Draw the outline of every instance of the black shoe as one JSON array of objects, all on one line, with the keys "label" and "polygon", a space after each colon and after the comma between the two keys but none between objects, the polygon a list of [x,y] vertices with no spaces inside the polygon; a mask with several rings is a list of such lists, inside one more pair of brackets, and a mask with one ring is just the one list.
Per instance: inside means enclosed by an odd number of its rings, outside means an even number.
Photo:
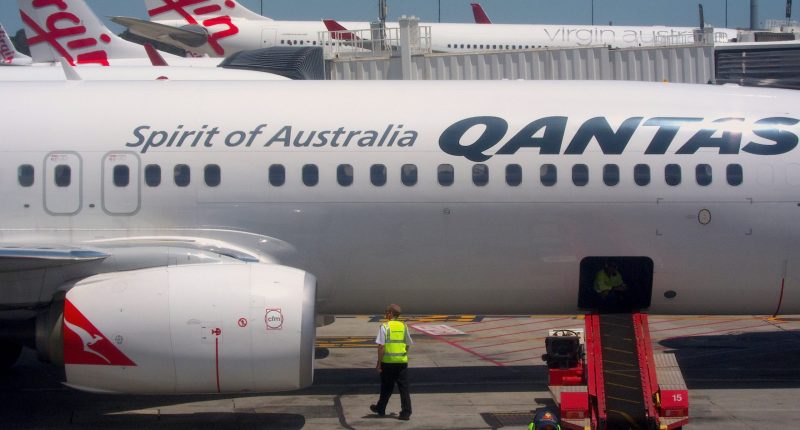
[{"label": "black shoe", "polygon": [[377,405],[372,404],[374,405],[370,405],[369,409],[373,412],[380,416],[384,416],[385,415],[385,411],[381,411],[377,406]]},{"label": "black shoe", "polygon": [[410,414],[405,414],[401,413],[398,417],[399,420],[408,421],[410,418]]}]

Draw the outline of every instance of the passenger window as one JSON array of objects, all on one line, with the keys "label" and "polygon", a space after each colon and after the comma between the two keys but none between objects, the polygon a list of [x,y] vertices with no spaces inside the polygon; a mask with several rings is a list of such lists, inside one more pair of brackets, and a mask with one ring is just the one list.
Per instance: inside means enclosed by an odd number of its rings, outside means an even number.
[{"label": "passenger window", "polygon": [[187,187],[190,183],[190,169],[188,165],[183,164],[179,164],[174,167],[174,180],[176,186],[182,187]]},{"label": "passenger window", "polygon": [[729,185],[734,186],[740,186],[743,182],[743,170],[741,165],[737,164],[731,164],[727,166],[726,171],[727,181]]},{"label": "passenger window", "polygon": [[574,185],[579,186],[584,186],[588,183],[589,177],[588,166],[584,164],[577,164],[573,166],[572,173],[572,178]]},{"label": "passenger window", "polygon": [[376,164],[371,166],[370,173],[371,183],[376,186],[384,186],[387,181],[387,170],[385,165],[381,164]]},{"label": "passenger window", "polygon": [[354,171],[352,165],[346,164],[342,164],[337,167],[337,181],[340,186],[349,186],[353,184],[354,178]]},{"label": "passenger window", "polygon": [[448,164],[440,164],[437,169],[437,173],[438,181],[441,186],[449,186],[453,185],[454,181],[454,169],[452,165]]},{"label": "passenger window", "polygon": [[706,164],[700,164],[696,166],[696,180],[699,186],[709,186],[712,182],[712,169],[710,165]]},{"label": "passenger window", "polygon": [[522,181],[522,170],[520,165],[516,164],[511,164],[506,166],[506,182],[509,186],[513,186],[515,187],[520,185]]},{"label": "passenger window", "polygon": [[649,185],[650,181],[650,169],[649,165],[641,164],[637,164],[634,168],[634,180],[636,184],[640,186],[644,186]]},{"label": "passenger window", "polygon": [[145,167],[145,183],[150,187],[156,187],[160,185],[161,181],[161,169],[159,165],[150,164]]},{"label": "passenger window", "polygon": [[410,164],[406,164],[401,167],[401,181],[404,185],[409,186],[413,186],[417,184],[418,178],[418,170],[416,165]]},{"label": "passenger window", "polygon": [[124,165],[116,165],[113,169],[113,182],[116,187],[126,187],[129,185],[130,177],[130,171],[128,166]]},{"label": "passenger window", "polygon": [[308,164],[303,166],[302,171],[302,179],[303,183],[307,186],[312,187],[317,185],[319,181],[319,170],[317,166],[312,164]]},{"label": "passenger window", "polygon": [[473,183],[477,186],[486,186],[489,181],[489,170],[487,164],[474,164],[472,170],[472,175]]},{"label": "passenger window", "polygon": [[205,165],[204,176],[205,182],[207,186],[212,187],[216,187],[220,185],[221,181],[221,170],[219,166],[215,164]]},{"label": "passenger window", "polygon": [[619,182],[620,176],[619,169],[618,165],[612,164],[606,164],[603,169],[603,179],[604,183],[608,186],[616,186]]},{"label": "passenger window", "polygon": [[540,180],[543,186],[552,186],[556,184],[557,180],[557,169],[555,165],[551,164],[543,164],[540,169]]},{"label": "passenger window", "polygon": [[681,183],[681,169],[679,165],[675,164],[669,164],[665,166],[665,180],[668,185],[672,186],[676,186]]},{"label": "passenger window", "polygon": [[54,178],[56,186],[61,187],[69,187],[71,183],[71,167],[67,165],[57,165],[54,170]]},{"label": "passenger window", "polygon": [[29,187],[33,185],[34,181],[34,166],[27,164],[18,166],[18,181],[21,186],[25,187]]},{"label": "passenger window", "polygon": [[270,185],[277,187],[284,185],[286,176],[285,167],[279,164],[274,164],[269,167],[268,172],[268,177]]}]

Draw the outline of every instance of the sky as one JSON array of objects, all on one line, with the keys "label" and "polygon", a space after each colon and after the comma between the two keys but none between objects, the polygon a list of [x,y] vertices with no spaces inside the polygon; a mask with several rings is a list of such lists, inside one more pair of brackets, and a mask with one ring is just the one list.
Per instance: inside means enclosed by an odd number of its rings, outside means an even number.
[{"label": "sky", "polygon": [[[472,22],[470,3],[479,1],[494,23],[588,24],[592,23],[592,5],[594,5],[594,24],[606,25],[610,22],[616,25],[651,25],[698,26],[698,4],[703,4],[706,22],[716,27],[726,27],[726,4],[727,8],[727,27],[744,28],[749,26],[750,0],[499,0],[388,0],[390,20],[395,20],[402,15],[416,15],[424,22],[435,22],[439,20],[439,7],[441,3],[441,22]],[[242,5],[263,14],[273,19],[286,20],[315,20],[330,18],[342,21],[371,21],[377,18],[377,0],[238,0]],[[87,0],[88,5],[101,17],[117,15],[147,19],[143,0]],[[12,35],[22,27],[18,12],[16,0],[0,0],[0,21]],[[782,19],[785,15],[785,0],[759,0],[760,19]],[[792,15],[800,20],[800,1],[794,1]],[[115,32],[122,32],[122,28],[106,20],[107,25]]]}]

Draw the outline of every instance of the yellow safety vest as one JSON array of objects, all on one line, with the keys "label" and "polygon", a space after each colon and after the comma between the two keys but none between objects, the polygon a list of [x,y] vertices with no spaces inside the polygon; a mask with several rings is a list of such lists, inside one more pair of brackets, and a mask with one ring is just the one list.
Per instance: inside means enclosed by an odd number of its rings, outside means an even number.
[{"label": "yellow safety vest", "polygon": [[620,273],[618,272],[611,276],[607,275],[604,270],[599,271],[595,278],[594,287],[595,291],[599,293],[605,293],[610,292],[613,288],[622,286],[624,282],[623,281]]},{"label": "yellow safety vest", "polygon": [[407,346],[405,342],[406,330],[405,324],[398,321],[392,320],[385,323],[383,326],[385,330],[385,338],[384,351],[382,363],[408,363]]}]

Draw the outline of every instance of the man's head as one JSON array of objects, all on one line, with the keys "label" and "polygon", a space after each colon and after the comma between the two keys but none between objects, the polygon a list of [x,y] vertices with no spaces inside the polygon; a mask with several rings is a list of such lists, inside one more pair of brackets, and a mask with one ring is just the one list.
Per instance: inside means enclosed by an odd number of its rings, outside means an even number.
[{"label": "man's head", "polygon": [[617,264],[613,260],[609,260],[605,262],[604,269],[607,274],[612,275],[616,273],[617,271]]},{"label": "man's head", "polygon": [[385,316],[389,319],[393,319],[399,317],[401,313],[401,309],[399,305],[395,304],[391,304],[389,305],[388,305],[385,311]]}]

